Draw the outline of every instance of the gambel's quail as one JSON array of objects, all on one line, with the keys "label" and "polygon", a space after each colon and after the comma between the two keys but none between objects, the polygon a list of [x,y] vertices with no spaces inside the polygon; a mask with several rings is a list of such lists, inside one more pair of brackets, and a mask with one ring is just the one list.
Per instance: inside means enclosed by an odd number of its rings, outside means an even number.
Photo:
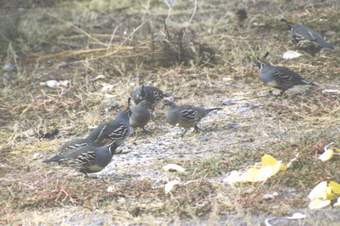
[{"label": "gambel's quail", "polygon": [[52,159],[48,160],[44,162],[55,162],[65,166],[74,168],[81,172],[85,174],[99,172],[108,165],[111,161],[113,154],[117,154],[115,151],[118,146],[116,142],[108,145],[102,146],[98,146],[100,147],[90,145],[78,148],[79,149],[73,149],[66,153],[62,153],[57,155]]},{"label": "gambel's quail", "polygon": [[294,24],[290,22],[289,22],[285,19],[281,19],[281,21],[285,22],[287,25],[290,31],[290,35],[293,43],[298,47],[306,51],[311,53],[315,53],[319,51],[323,48],[334,49],[334,45],[325,41],[325,40],[321,34],[302,24]]},{"label": "gambel's quail", "polygon": [[297,85],[315,85],[315,84],[311,82],[306,80],[298,74],[288,68],[279,66],[274,66],[268,63],[265,63],[260,61],[256,61],[255,63],[258,67],[260,70],[260,77],[261,81],[265,83],[267,85],[278,89],[281,90],[280,96],[281,95],[287,90]]},{"label": "gambel's quail", "polygon": [[196,107],[188,105],[183,105],[179,106],[172,102],[168,100],[164,100],[164,104],[168,107],[168,111],[166,113],[166,118],[168,123],[174,126],[178,125],[180,127],[184,128],[185,130],[182,136],[184,136],[188,129],[194,127],[194,129],[197,133],[200,130],[198,126],[198,124],[202,118],[203,118],[208,115],[209,112],[222,109],[223,108],[211,108],[207,109],[202,107]]}]

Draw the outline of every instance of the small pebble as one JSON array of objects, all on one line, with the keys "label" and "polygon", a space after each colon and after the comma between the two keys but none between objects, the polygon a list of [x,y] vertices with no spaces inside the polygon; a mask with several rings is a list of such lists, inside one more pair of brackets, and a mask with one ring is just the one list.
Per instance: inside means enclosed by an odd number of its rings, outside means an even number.
[{"label": "small pebble", "polygon": [[5,64],[3,67],[3,71],[8,72],[12,72],[16,70],[16,65],[9,63]]}]

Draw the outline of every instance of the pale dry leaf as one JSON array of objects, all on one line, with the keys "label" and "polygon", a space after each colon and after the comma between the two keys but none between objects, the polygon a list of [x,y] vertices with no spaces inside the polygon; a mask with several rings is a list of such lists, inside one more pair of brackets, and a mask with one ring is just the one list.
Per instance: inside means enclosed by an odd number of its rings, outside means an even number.
[{"label": "pale dry leaf", "polygon": [[308,196],[308,197],[310,200],[321,199],[327,199],[327,181],[322,181],[312,189]]},{"label": "pale dry leaf", "polygon": [[331,201],[330,200],[320,199],[316,199],[312,200],[309,204],[309,208],[312,209],[320,209],[325,207],[329,205],[330,205]]},{"label": "pale dry leaf", "polygon": [[185,173],[185,169],[183,167],[176,164],[169,164],[165,165],[162,169],[165,171],[170,172],[175,172],[184,174]]},{"label": "pale dry leaf", "polygon": [[167,194],[171,192],[175,187],[176,186],[180,184],[180,181],[178,180],[171,180],[173,181],[169,181],[166,185],[165,183],[164,190],[166,195]]},{"label": "pale dry leaf", "polygon": [[298,52],[290,50],[289,50],[284,53],[283,54],[282,58],[283,56],[283,60],[284,59],[288,60],[297,58],[301,56],[302,54]]},{"label": "pale dry leaf", "polygon": [[294,219],[292,220],[302,219],[306,218],[306,215],[298,212],[295,213],[291,216],[285,217],[288,219]]}]

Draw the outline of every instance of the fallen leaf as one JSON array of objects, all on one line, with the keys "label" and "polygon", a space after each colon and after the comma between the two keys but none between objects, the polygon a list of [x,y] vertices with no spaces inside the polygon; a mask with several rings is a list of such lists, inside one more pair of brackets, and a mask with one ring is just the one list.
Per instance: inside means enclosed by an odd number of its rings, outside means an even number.
[{"label": "fallen leaf", "polygon": [[296,214],[295,212],[292,216],[288,217],[285,218],[295,220],[298,219],[302,219],[306,218],[306,215],[298,212]]},{"label": "fallen leaf", "polygon": [[170,193],[174,188],[175,186],[180,184],[180,181],[178,180],[171,180],[173,181],[169,181],[167,184],[166,183],[164,188],[165,194],[166,194]]},{"label": "fallen leaf", "polygon": [[329,205],[330,205],[331,201],[329,200],[317,199],[315,199],[311,201],[309,205],[309,208],[312,209],[320,209],[325,207]]},{"label": "fallen leaf", "polygon": [[172,172],[185,173],[185,169],[182,167],[176,164],[168,164],[164,166],[163,169],[165,171]]},{"label": "fallen leaf", "polygon": [[330,143],[324,146],[324,151],[319,157],[320,160],[325,162],[326,161],[331,160],[334,155],[334,150],[330,148],[334,143],[332,143],[334,142]]},{"label": "fallen leaf", "polygon": [[231,171],[223,181],[225,183],[232,185],[236,183],[241,182],[243,181],[242,174],[242,173],[235,170],[233,171]]},{"label": "fallen leaf", "polygon": [[313,200],[320,199],[327,199],[327,181],[323,181],[321,182],[313,188],[311,192],[309,193],[308,198],[313,201]]},{"label": "fallen leaf", "polygon": [[56,81],[58,80],[47,80],[49,81],[41,82],[40,85],[42,86],[46,86],[50,88],[58,88],[62,86],[63,87],[67,87],[70,83],[70,81],[66,80]]},{"label": "fallen leaf", "polygon": [[329,160],[333,158],[332,157],[334,156],[334,151],[332,149],[328,149],[319,156],[319,159],[324,162]]},{"label": "fallen leaf", "polygon": [[338,197],[336,202],[334,203],[333,207],[340,207],[340,197]]},{"label": "fallen leaf", "polygon": [[294,59],[300,57],[302,54],[298,52],[290,50],[289,50],[285,52],[282,57],[284,57],[282,58],[288,60],[290,59]]},{"label": "fallen leaf", "polygon": [[339,196],[340,194],[340,184],[334,181],[330,181],[329,184],[329,186],[332,192],[333,193]]},{"label": "fallen leaf", "polygon": [[277,160],[273,157],[271,155],[265,154],[261,159],[260,163],[254,165],[244,172],[232,171],[223,181],[229,184],[234,184],[238,182],[259,182],[266,181],[266,180],[274,175],[276,175],[279,171],[288,169],[287,168],[287,166],[280,161]]}]

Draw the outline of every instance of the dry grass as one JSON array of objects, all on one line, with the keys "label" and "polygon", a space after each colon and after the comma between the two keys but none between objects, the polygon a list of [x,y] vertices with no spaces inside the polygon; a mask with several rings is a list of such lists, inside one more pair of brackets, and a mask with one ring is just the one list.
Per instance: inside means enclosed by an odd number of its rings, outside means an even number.
[{"label": "dry grass", "polygon": [[[60,18],[49,12],[48,17],[62,34],[29,41],[46,44],[44,51],[34,51],[30,43],[21,43],[23,52],[26,56],[17,61],[17,73],[0,85],[2,89],[0,95],[0,186],[0,224],[23,223],[24,217],[37,211],[43,213],[46,219],[36,217],[36,222],[46,224],[47,216],[57,209],[60,215],[51,221],[59,224],[67,215],[63,209],[72,208],[72,215],[83,214],[89,216],[88,210],[95,211],[109,222],[125,222],[141,224],[181,223],[183,219],[217,221],[222,222],[225,215],[241,213],[245,216],[266,215],[284,215],[306,207],[307,201],[306,196],[310,189],[321,180],[332,179],[340,181],[338,159],[325,163],[317,161],[317,155],[325,144],[336,141],[339,146],[340,98],[338,94],[322,93],[323,89],[339,89],[339,51],[322,53],[314,57],[307,55],[292,61],[283,61],[280,56],[282,52],[294,47],[287,42],[287,32],[285,26],[279,22],[281,16],[303,22],[320,31],[334,31],[328,35],[332,42],[339,43],[340,26],[337,22],[340,16],[332,0],[321,4],[317,1],[296,1],[295,5],[282,1],[247,1],[248,17],[245,21],[238,21],[234,13],[240,6],[233,2],[225,3],[218,1],[199,1],[199,9],[188,27],[178,25],[188,21],[192,13],[192,1],[179,1],[170,17],[173,23],[165,27],[164,22],[168,12],[166,6],[153,1],[139,2],[126,10],[126,0],[116,7],[111,0],[101,6],[97,0],[77,6],[85,12],[77,18],[66,9]],[[210,146],[220,151],[179,158],[175,157],[162,159],[158,164],[177,163],[187,168],[187,175],[171,175],[179,178],[182,183],[169,195],[164,195],[163,182],[159,183],[158,178],[139,178],[119,180],[115,178],[91,179],[71,174],[68,170],[43,165],[41,161],[68,137],[83,135],[92,126],[103,120],[110,118],[126,103],[126,97],[133,88],[142,82],[151,83],[175,95],[178,102],[214,105],[223,100],[237,96],[249,101],[254,100],[262,103],[256,113],[243,121],[240,115],[228,115],[228,120],[238,122],[241,126],[238,133],[252,135],[248,145]],[[320,85],[299,95],[289,95],[280,98],[263,96],[265,89],[257,78],[257,73],[251,65],[251,59],[270,50],[270,62],[287,66]],[[276,176],[263,184],[248,184],[233,188],[224,185],[221,180],[226,173],[232,170],[242,169],[257,162],[264,153],[269,153],[284,161],[289,161],[299,153],[299,159],[289,170]],[[230,138],[225,121],[216,121],[210,125],[221,139]],[[49,79],[68,80],[72,83],[67,87],[50,89],[39,84]],[[59,129],[56,139],[40,139],[40,134]],[[264,200],[262,195],[277,191],[280,195],[273,200]],[[2,60],[15,59],[16,53],[12,51]],[[110,91],[100,91],[105,84],[113,84]],[[92,15],[82,27],[84,15]],[[185,139],[189,142],[196,141],[194,136]],[[115,12],[117,16],[113,18],[108,12]],[[108,193],[107,188],[113,185],[114,189]],[[114,99],[115,108],[109,108]],[[259,219],[248,219],[252,223]],[[161,127],[158,133],[165,133]]]}]

